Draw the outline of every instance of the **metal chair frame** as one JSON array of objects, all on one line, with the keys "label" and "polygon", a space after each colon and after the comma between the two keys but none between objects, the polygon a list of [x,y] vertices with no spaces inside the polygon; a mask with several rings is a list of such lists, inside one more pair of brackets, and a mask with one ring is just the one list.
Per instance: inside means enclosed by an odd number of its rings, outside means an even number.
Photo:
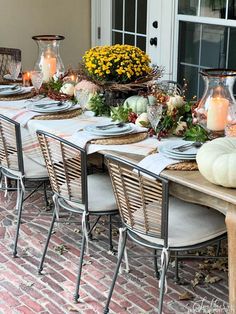
[{"label": "metal chair frame", "polygon": [[[100,217],[105,215],[110,217],[109,229],[110,249],[112,249],[112,224],[111,217],[118,214],[118,209],[99,211],[93,211],[88,208],[88,201],[87,168],[87,155],[86,150],[68,141],[50,133],[41,130],[37,130],[37,134],[40,145],[45,161],[48,172],[52,190],[56,198],[54,197],[55,208],[44,249],[41,259],[38,271],[40,275],[42,273],[44,261],[54,225],[55,221],[60,222],[58,213],[56,208],[57,204],[64,209],[70,212],[77,213],[85,217],[85,222],[86,230],[83,229],[83,222],[82,225],[82,240],[77,279],[74,297],[74,301],[77,302],[80,296],[79,292],[83,260],[85,251],[86,237],[86,231],[89,236],[97,223]],[[77,183],[73,186],[73,178],[81,179],[81,187],[74,194],[71,192]],[[98,216],[93,226],[90,228],[89,216],[91,215]],[[76,204],[83,207],[83,210],[69,205],[63,200],[72,201]],[[67,182],[67,193],[62,188],[63,182]],[[60,159],[62,160],[54,162],[56,158]],[[49,145],[53,143],[52,147]]]},{"label": "metal chair frame", "polygon": [[[163,257],[163,263],[161,269],[161,275],[159,276],[156,251],[159,250],[163,250],[163,248],[169,252],[176,252],[197,249],[225,238],[225,234],[204,242],[193,245],[182,247],[168,247],[168,224],[169,182],[163,178],[148,171],[128,161],[126,161],[118,157],[107,155],[106,157],[109,172],[111,177],[113,187],[121,217],[122,223],[124,227],[123,232],[123,237],[119,254],[112,282],[103,314],[109,313],[109,306],[123,256],[125,251],[127,236],[136,243],[149,248],[154,249],[154,266],[157,279],[160,279],[160,288],[158,313],[161,314],[162,312],[164,293],[166,272],[168,267],[169,260]],[[148,180],[158,182],[162,187],[162,198],[160,217],[161,234],[155,233],[151,224],[151,213],[149,217],[147,211],[144,215],[143,228],[144,230],[135,227],[135,218],[138,222],[138,218],[132,215],[132,202],[138,206],[141,206],[142,201],[144,207],[143,212],[145,213],[145,208],[150,200],[154,202],[155,198],[154,194],[157,193],[156,198],[160,198],[160,193],[157,189],[152,191],[148,190]],[[138,234],[145,234],[151,237],[163,240],[163,243],[159,244],[152,243],[141,238]],[[141,201],[132,199],[132,195],[131,191],[132,187],[132,177],[133,179],[133,184],[136,188],[136,192],[140,189],[140,197]],[[146,194],[147,198],[145,198],[145,186],[147,183],[147,189]],[[139,216],[139,222],[141,226],[141,216]],[[153,222],[156,217],[154,212]],[[154,183],[152,185],[153,189],[155,189]],[[128,196],[126,194],[129,187]],[[158,207],[156,211],[160,210]]]},{"label": "metal chair frame", "polygon": [[[14,191],[19,191],[16,208],[17,210],[17,218],[16,231],[13,249],[13,256],[16,257],[17,255],[17,246],[19,234],[22,212],[23,206],[23,202],[27,199],[36,191],[43,185],[44,187],[44,195],[47,207],[48,203],[46,189],[46,182],[48,182],[48,177],[32,178],[25,178],[22,143],[20,124],[5,116],[0,114],[0,167],[1,181],[3,176],[8,180],[12,180],[16,182],[18,188],[6,187],[1,187],[1,190]],[[32,192],[24,198],[24,190],[21,184],[21,179],[24,185],[27,182],[36,182],[41,181],[32,191],[32,188],[28,187]],[[16,156],[16,160],[10,160],[10,158],[14,153]],[[12,165],[15,161],[14,167]]]},{"label": "metal chair frame", "polygon": [[0,76],[2,76],[7,73],[7,68],[8,62],[12,60],[21,61],[21,50],[17,48],[10,48],[0,47]]}]

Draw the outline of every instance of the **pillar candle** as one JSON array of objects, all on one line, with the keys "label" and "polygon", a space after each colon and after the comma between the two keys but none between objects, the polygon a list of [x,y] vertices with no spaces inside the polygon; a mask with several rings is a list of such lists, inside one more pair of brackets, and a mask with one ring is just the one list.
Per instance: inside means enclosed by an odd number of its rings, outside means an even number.
[{"label": "pillar candle", "polygon": [[227,99],[219,97],[215,97],[217,98],[211,98],[209,101],[208,105],[207,122],[207,128],[212,131],[223,131],[227,123],[228,111],[229,106],[229,102]]},{"label": "pillar candle", "polygon": [[43,80],[44,82],[48,82],[51,77],[56,73],[56,58],[50,55],[51,54],[46,54],[42,59],[42,66]]}]

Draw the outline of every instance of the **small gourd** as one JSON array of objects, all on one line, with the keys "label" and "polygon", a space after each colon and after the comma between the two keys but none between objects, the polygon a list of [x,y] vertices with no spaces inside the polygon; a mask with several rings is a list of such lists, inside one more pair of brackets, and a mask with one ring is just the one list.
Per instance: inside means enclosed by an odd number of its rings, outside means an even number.
[{"label": "small gourd", "polygon": [[144,112],[147,112],[148,99],[142,96],[135,95],[127,98],[124,103],[124,106],[127,106],[132,109],[132,112],[134,112],[138,114],[140,114]]},{"label": "small gourd", "polygon": [[226,187],[236,188],[236,167],[235,169],[236,161],[236,138],[231,137],[219,138],[205,144],[198,151],[196,159],[200,173],[209,181],[217,185],[220,185]]}]

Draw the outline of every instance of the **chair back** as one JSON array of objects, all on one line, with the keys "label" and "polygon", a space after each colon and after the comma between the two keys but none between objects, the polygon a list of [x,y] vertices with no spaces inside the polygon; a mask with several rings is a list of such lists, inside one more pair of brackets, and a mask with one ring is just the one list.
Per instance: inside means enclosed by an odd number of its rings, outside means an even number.
[{"label": "chair back", "polygon": [[10,170],[19,171],[24,175],[24,168],[23,159],[22,146],[21,135],[20,124],[9,118],[3,115],[0,115],[0,166]]},{"label": "chair back", "polygon": [[118,207],[123,224],[130,230],[137,234],[140,233],[160,239],[160,243],[165,245],[167,244],[168,228],[168,182],[156,175],[129,162],[113,156],[106,156],[107,163]]},{"label": "chair back", "polygon": [[16,48],[8,48],[0,47],[0,76],[1,76],[5,75],[8,71],[7,66],[8,68],[8,63],[12,60],[21,61],[21,50]]},{"label": "chair back", "polygon": [[59,137],[44,131],[38,130],[37,134],[41,149],[44,158],[50,181],[52,190],[54,194],[67,200],[79,203],[85,205],[85,210],[87,210],[87,170],[86,151],[83,149]]}]

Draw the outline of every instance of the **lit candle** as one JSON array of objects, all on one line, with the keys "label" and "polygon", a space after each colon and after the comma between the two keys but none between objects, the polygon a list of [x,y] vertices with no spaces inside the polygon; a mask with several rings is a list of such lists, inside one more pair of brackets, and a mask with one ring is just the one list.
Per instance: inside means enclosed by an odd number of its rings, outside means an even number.
[{"label": "lit candle", "polygon": [[207,123],[207,127],[209,130],[216,131],[223,131],[227,123],[228,112],[229,102],[227,99],[219,97],[214,97],[216,98],[211,98],[208,103]]},{"label": "lit candle", "polygon": [[47,51],[47,52],[43,58],[42,59],[42,66],[43,80],[44,82],[48,82],[51,77],[56,73],[56,58],[52,56],[51,52],[49,51]]},{"label": "lit candle", "polygon": [[31,81],[30,72],[25,72],[22,74],[23,86],[30,86],[31,85]]}]

